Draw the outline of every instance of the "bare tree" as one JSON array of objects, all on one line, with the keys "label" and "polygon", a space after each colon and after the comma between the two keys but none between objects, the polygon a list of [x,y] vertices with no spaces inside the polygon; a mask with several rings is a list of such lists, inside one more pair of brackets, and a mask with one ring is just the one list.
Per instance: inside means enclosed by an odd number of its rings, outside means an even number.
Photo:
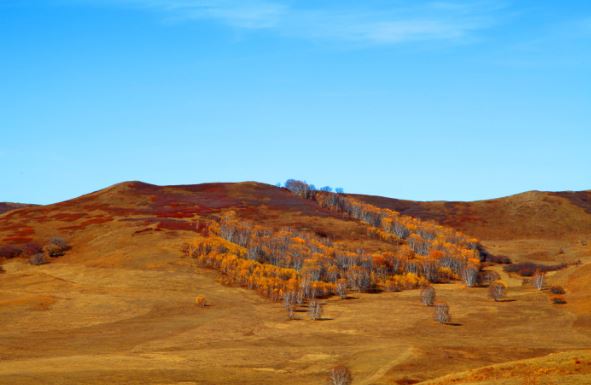
[{"label": "bare tree", "polygon": [[295,313],[296,297],[296,293],[290,292],[284,294],[284,305],[288,313],[288,317],[290,321],[291,320],[295,319]]},{"label": "bare tree", "polygon": [[436,295],[435,289],[431,286],[427,286],[422,289],[421,290],[421,300],[424,305],[429,306],[433,306],[435,301]]},{"label": "bare tree", "polygon": [[352,382],[352,376],[350,371],[346,366],[338,365],[331,369],[330,376],[330,385],[350,385]]},{"label": "bare tree", "polygon": [[345,279],[338,279],[336,285],[336,290],[341,299],[345,299],[347,295],[347,280]]},{"label": "bare tree", "polygon": [[541,271],[538,268],[534,274],[533,279],[533,283],[535,288],[539,290],[542,290],[544,286],[545,277],[545,273]]},{"label": "bare tree", "polygon": [[308,311],[309,315],[312,320],[320,320],[322,317],[322,310],[323,312],[322,305],[317,301],[311,301],[308,307]]},{"label": "bare tree", "polygon": [[297,180],[291,179],[290,179],[286,181],[285,186],[286,188],[295,194],[303,198],[309,198],[311,190],[313,190],[310,185],[309,185],[305,182]]},{"label": "bare tree", "polygon": [[433,306],[435,306],[435,312],[434,316],[435,320],[443,324],[445,324],[451,322],[451,316],[449,311],[449,307],[447,303],[437,303]]},{"label": "bare tree", "polygon": [[473,265],[467,265],[469,266],[465,267],[462,273],[462,277],[467,287],[473,287],[477,284],[478,280],[478,273],[479,271],[477,267]]},{"label": "bare tree", "polygon": [[498,280],[494,282],[489,286],[489,293],[490,297],[494,299],[496,301],[498,301],[505,296],[506,292],[506,285],[503,281],[499,280]]}]

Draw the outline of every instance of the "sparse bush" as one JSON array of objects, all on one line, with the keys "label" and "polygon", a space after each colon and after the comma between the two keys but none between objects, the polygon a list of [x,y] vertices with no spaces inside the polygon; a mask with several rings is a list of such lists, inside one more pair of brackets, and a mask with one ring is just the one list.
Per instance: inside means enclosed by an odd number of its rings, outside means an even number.
[{"label": "sparse bush", "polygon": [[0,267],[0,274],[5,273],[5,270],[1,264]]},{"label": "sparse bush", "polygon": [[493,282],[500,279],[500,274],[495,271],[489,270],[485,270],[480,272],[479,271],[478,280],[478,284],[482,286],[488,286]]},{"label": "sparse bush", "polygon": [[449,307],[447,303],[437,303],[433,306],[435,306],[435,310],[434,317],[437,322],[444,324],[449,323],[451,320],[451,316],[449,311]]},{"label": "sparse bush", "polygon": [[498,280],[490,284],[489,289],[489,293],[490,297],[494,299],[496,301],[498,301],[504,297],[506,293],[506,289],[507,285],[502,281]]},{"label": "sparse bush", "polygon": [[565,294],[565,291],[563,287],[559,286],[553,286],[550,288],[550,292],[553,294],[557,295],[561,295]]},{"label": "sparse bush", "polygon": [[311,301],[308,307],[308,311],[309,315],[312,320],[320,320],[322,317],[322,311],[323,313],[322,305],[317,301]]},{"label": "sparse bush", "polygon": [[424,305],[429,306],[433,306],[436,297],[436,293],[435,289],[431,286],[427,286],[421,289],[421,300]]},{"label": "sparse bush", "polygon": [[64,238],[56,236],[50,238],[50,243],[55,245],[62,249],[62,250],[66,251],[70,249],[70,245],[68,243]]},{"label": "sparse bush", "polygon": [[59,237],[52,237],[47,245],[44,246],[43,249],[48,256],[53,258],[63,256],[66,251],[70,250],[70,245],[63,238]]},{"label": "sparse bush", "polygon": [[556,297],[552,297],[552,303],[557,304],[566,304],[567,302],[563,297],[559,296],[554,296]]},{"label": "sparse bush", "polygon": [[195,298],[195,304],[200,307],[205,307],[207,306],[207,302],[205,296],[201,295],[197,295]]},{"label": "sparse bush", "polygon": [[332,368],[330,372],[330,385],[350,385],[352,382],[352,376],[350,371],[346,366],[339,365]]},{"label": "sparse bush", "polygon": [[44,254],[42,253],[38,253],[33,255],[29,257],[29,263],[32,265],[40,265],[48,263],[48,262]]}]

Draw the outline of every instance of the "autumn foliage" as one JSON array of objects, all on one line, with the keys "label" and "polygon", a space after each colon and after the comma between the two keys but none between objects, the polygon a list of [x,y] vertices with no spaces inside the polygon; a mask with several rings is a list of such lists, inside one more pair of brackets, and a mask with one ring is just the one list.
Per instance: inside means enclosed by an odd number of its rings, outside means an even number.
[{"label": "autumn foliage", "polygon": [[389,249],[371,253],[330,239],[311,231],[291,228],[274,229],[246,220],[231,210],[211,217],[209,222],[199,224],[205,229],[194,243],[184,246],[185,254],[193,257],[199,266],[215,269],[222,273],[221,279],[224,283],[238,285],[255,290],[274,301],[284,301],[287,307],[332,295],[338,295],[345,299],[347,291],[372,291],[379,290],[396,291],[425,287],[431,282],[446,282],[452,280],[464,279],[469,287],[475,285],[480,267],[480,257],[477,240],[469,238],[453,229],[401,215],[394,211],[375,207],[347,196],[326,191],[317,191],[303,182],[291,181],[289,185],[298,196],[312,200],[323,208],[339,212],[348,219],[362,223],[366,228],[368,237],[377,238],[389,245]]}]

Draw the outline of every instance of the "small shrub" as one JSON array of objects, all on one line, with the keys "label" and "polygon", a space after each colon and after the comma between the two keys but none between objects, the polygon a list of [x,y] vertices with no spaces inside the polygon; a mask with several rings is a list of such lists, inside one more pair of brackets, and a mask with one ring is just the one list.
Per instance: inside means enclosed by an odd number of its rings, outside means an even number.
[{"label": "small shrub", "polygon": [[493,282],[500,279],[500,275],[496,271],[488,270],[484,270],[479,273],[478,278],[478,284],[482,286],[488,286]]},{"label": "small shrub", "polygon": [[0,274],[5,273],[5,270],[1,264],[0,267]]},{"label": "small shrub", "polygon": [[421,290],[421,300],[424,305],[429,306],[433,306],[435,301],[436,295],[435,289],[431,286],[427,286],[422,289]]},{"label": "small shrub", "polygon": [[44,254],[42,253],[38,253],[33,255],[29,257],[29,263],[32,265],[40,265],[48,263],[48,262]]},{"label": "small shrub", "polygon": [[435,310],[434,317],[437,322],[444,324],[451,322],[451,317],[448,304],[444,303],[438,303],[433,306],[435,306]]},{"label": "small shrub", "polygon": [[496,301],[498,301],[505,296],[506,292],[506,289],[507,285],[502,281],[498,280],[494,282],[489,286],[489,293],[490,297],[494,299]]},{"label": "small shrub", "polygon": [[52,237],[47,245],[43,247],[44,252],[50,257],[54,258],[59,257],[64,255],[66,251],[70,250],[70,245],[63,238],[59,237]]},{"label": "small shrub", "polygon": [[553,294],[557,295],[561,295],[565,294],[565,291],[563,287],[559,286],[553,286],[550,288],[550,292]]},{"label": "small shrub", "polygon": [[352,376],[350,371],[346,366],[338,365],[331,369],[330,374],[330,385],[350,385],[352,382]]},{"label": "small shrub", "polygon": [[55,245],[65,251],[69,250],[71,248],[67,241],[63,238],[61,237],[55,236],[51,238],[50,239],[49,243]]},{"label": "small shrub", "polygon": [[201,295],[197,295],[195,298],[195,304],[200,307],[205,307],[207,306],[207,302],[205,296]]},{"label": "small shrub", "polygon": [[552,297],[552,303],[557,304],[566,304],[567,302],[563,297],[559,296],[554,296],[556,297]]}]

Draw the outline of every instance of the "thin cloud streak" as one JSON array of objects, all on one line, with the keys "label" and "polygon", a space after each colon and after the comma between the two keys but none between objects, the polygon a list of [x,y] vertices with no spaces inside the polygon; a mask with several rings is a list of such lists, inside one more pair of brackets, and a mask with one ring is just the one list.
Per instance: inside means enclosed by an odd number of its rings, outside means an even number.
[{"label": "thin cloud streak", "polygon": [[162,13],[165,18],[180,21],[211,20],[234,28],[246,30],[268,30],[283,36],[298,38],[371,44],[395,44],[417,41],[455,41],[463,39],[477,31],[491,27],[499,16],[499,12],[503,9],[503,2],[477,1],[469,4],[456,2],[431,2],[402,7],[400,5],[372,7],[370,1],[354,8],[349,2],[329,9],[320,7],[304,9],[294,7],[292,2],[264,0],[110,0],[99,2],[95,0],[69,0],[78,3],[92,3],[96,5],[124,6]]}]

